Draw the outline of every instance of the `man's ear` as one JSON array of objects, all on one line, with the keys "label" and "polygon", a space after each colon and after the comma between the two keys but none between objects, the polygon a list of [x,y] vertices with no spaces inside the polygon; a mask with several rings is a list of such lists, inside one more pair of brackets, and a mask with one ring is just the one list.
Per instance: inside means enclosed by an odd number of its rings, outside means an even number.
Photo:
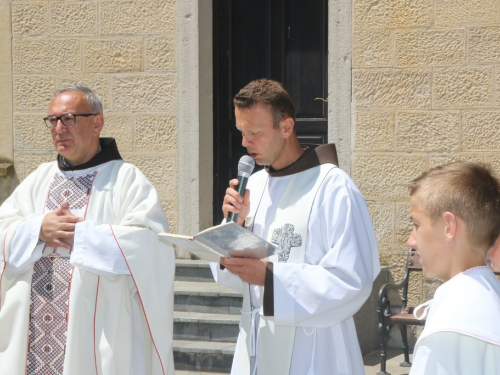
[{"label": "man's ear", "polygon": [[93,122],[94,130],[94,135],[99,135],[102,130],[104,122],[104,119],[102,114],[96,114],[98,115],[94,116],[94,124]]},{"label": "man's ear", "polygon": [[500,272],[500,236],[495,242],[493,246],[488,250],[487,255],[487,260],[491,268],[496,272]]},{"label": "man's ear", "polygon": [[[488,250],[488,255],[492,258],[498,258],[499,262],[500,260],[500,235],[496,240],[492,247]],[[500,267],[500,264],[499,265]]]},{"label": "man's ear", "polygon": [[458,219],[453,213],[449,212],[445,212],[442,217],[445,223],[445,228],[444,226],[445,233],[445,237],[447,242],[450,243],[454,240],[457,234],[458,226]]},{"label": "man's ear", "polygon": [[280,121],[280,128],[282,132],[284,138],[288,138],[294,131],[294,125],[295,125],[294,121],[291,117],[287,117]]}]

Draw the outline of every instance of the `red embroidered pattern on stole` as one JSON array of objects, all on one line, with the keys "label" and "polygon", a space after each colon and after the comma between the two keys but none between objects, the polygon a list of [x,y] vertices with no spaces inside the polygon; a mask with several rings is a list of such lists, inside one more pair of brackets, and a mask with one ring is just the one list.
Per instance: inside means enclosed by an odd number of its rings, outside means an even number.
[{"label": "red embroidered pattern on stole", "polygon": [[71,268],[69,264],[69,258],[57,257],[42,257],[35,265],[32,281],[32,299],[30,309],[30,319],[29,346],[27,369],[27,374],[47,375],[62,374],[63,369],[66,338],[66,321],[68,294],[68,290],[71,274]]},{"label": "red embroidered pattern on stole", "polygon": [[[57,375],[63,373],[64,357],[65,353],[69,288],[71,276],[71,268],[68,257],[63,257],[55,253],[47,257],[43,257],[35,262],[32,283],[30,315],[29,342],[26,371],[26,375]],[[57,174],[50,186],[46,207],[49,211],[59,207],[63,202],[67,201],[72,209],[79,209],[86,206],[93,180],[97,172],[73,179],[67,179]]]},{"label": "red embroidered pattern on stole", "polygon": [[54,180],[51,184],[49,190],[50,192],[47,200],[46,207],[50,210],[56,210],[64,201],[68,202],[70,207],[74,209],[80,209],[86,206],[88,193],[92,185],[93,179],[97,171],[92,174],[69,179],[57,174],[55,176]]}]

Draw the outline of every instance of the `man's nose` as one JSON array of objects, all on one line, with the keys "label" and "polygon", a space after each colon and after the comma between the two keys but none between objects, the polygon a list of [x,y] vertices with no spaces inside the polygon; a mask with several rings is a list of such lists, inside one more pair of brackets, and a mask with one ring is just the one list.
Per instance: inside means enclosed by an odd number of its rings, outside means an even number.
[{"label": "man's nose", "polygon": [[416,248],[416,241],[414,235],[414,231],[413,229],[407,241],[407,246],[410,248]]},{"label": "man's nose", "polygon": [[58,119],[55,127],[54,128],[56,131],[61,132],[61,130],[67,130],[67,126],[66,126],[63,124],[61,119]]}]

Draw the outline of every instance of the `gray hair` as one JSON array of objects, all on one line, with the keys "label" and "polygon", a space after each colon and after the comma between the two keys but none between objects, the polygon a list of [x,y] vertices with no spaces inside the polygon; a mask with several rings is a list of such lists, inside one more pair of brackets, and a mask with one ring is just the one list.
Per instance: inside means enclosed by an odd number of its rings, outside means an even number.
[{"label": "gray hair", "polygon": [[57,90],[54,95],[54,98],[62,93],[70,91],[75,91],[84,94],[89,105],[92,109],[99,114],[103,114],[103,108],[102,103],[98,95],[94,91],[89,88],[85,86],[74,85],[70,85]]}]

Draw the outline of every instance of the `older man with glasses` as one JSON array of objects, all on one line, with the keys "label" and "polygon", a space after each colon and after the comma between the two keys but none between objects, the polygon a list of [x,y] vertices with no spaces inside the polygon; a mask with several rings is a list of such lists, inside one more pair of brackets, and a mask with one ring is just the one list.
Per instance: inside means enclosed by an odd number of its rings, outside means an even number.
[{"label": "older man with glasses", "polygon": [[43,120],[51,132],[53,143],[58,154],[57,161],[41,165],[24,180],[0,208],[0,236],[2,247],[0,253],[0,375],[43,374],[174,374],[172,353],[174,253],[171,247],[161,241],[156,233],[169,230],[167,219],[154,187],[136,167],[123,161],[113,138],[99,138],[104,122],[101,100],[92,90],[81,86],[70,86],[57,91],[50,105],[49,114]]}]

